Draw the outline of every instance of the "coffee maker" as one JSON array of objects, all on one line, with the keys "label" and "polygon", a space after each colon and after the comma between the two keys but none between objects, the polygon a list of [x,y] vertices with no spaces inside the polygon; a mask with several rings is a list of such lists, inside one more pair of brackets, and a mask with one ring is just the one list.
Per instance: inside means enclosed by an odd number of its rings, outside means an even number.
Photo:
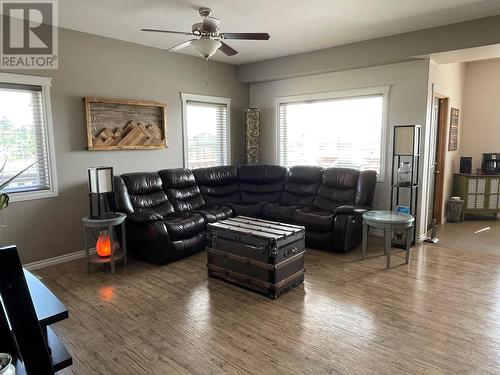
[{"label": "coffee maker", "polygon": [[500,153],[483,153],[482,160],[482,173],[485,174],[500,174]]}]

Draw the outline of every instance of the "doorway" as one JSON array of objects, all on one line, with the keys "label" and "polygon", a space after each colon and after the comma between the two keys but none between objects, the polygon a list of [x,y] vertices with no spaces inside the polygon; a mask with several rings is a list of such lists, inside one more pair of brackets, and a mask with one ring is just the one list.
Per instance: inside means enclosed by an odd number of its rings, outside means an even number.
[{"label": "doorway", "polygon": [[427,215],[427,230],[431,229],[434,219],[436,224],[441,224],[443,213],[444,175],[445,167],[446,145],[446,128],[449,99],[435,92],[433,95],[431,124],[430,147],[428,190]]}]

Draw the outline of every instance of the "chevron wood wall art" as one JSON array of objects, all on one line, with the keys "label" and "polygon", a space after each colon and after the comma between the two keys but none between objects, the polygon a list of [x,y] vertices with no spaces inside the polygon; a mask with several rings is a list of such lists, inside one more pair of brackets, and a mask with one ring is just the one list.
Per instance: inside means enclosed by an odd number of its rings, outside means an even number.
[{"label": "chevron wood wall art", "polygon": [[166,131],[166,104],[157,102],[83,97],[84,122],[87,134],[87,150],[124,150],[157,149],[166,148],[167,144]]}]

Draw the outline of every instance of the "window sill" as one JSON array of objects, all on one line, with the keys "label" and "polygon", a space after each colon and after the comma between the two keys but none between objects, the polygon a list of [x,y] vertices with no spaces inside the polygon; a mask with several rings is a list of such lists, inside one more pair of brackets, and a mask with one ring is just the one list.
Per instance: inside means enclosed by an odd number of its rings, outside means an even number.
[{"label": "window sill", "polygon": [[9,203],[13,203],[25,201],[35,200],[49,198],[53,198],[58,196],[57,192],[50,190],[46,190],[48,191],[33,191],[13,193],[7,193],[9,197]]}]

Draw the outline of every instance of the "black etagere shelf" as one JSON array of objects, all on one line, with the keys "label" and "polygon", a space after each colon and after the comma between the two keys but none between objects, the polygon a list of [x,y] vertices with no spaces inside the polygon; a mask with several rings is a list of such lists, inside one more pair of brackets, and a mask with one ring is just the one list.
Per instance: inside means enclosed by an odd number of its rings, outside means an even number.
[{"label": "black etagere shelf", "polygon": [[[392,165],[391,194],[391,210],[395,210],[398,205],[408,206],[410,209],[410,214],[415,217],[415,223],[417,216],[417,208],[419,188],[420,158],[421,144],[420,140],[421,134],[421,125],[399,125],[394,127],[393,142]],[[410,182],[401,184],[398,180],[398,170],[403,162],[410,162],[411,167]],[[416,231],[414,226],[412,237],[413,235],[412,243],[416,243]],[[397,243],[392,246],[400,247]]]}]

